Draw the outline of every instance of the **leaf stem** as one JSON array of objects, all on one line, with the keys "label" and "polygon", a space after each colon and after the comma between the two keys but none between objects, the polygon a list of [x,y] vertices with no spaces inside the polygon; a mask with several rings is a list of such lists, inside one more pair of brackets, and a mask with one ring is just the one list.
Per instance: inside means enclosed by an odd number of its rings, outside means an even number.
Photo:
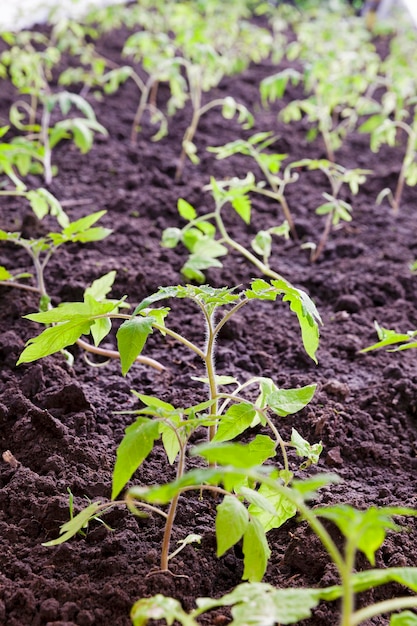
[{"label": "leaf stem", "polygon": [[417,598],[415,597],[405,596],[407,597],[396,597],[396,598],[379,602],[364,608],[353,613],[349,626],[358,626],[366,620],[379,615],[390,612],[407,608],[417,608]]},{"label": "leaf stem", "polygon": [[[120,354],[117,350],[106,349],[95,346],[80,338],[76,342],[78,346],[87,352],[101,356],[111,359],[116,359],[120,360]],[[166,369],[162,364],[151,358],[140,355],[136,358],[136,362],[138,362],[147,365],[161,372]]]}]

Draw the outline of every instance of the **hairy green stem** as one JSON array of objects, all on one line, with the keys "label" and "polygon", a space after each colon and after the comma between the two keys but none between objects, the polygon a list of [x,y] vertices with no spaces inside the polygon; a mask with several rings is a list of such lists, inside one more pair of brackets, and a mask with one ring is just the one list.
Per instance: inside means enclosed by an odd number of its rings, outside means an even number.
[{"label": "hairy green stem", "polygon": [[358,626],[366,620],[382,614],[408,608],[417,608],[417,598],[414,596],[408,596],[404,597],[399,597],[392,599],[379,602],[355,612],[353,615],[349,626]]},{"label": "hairy green stem", "polygon": [[341,601],[342,607],[341,626],[353,626],[351,621],[354,610],[354,593],[352,577],[352,573],[354,568],[356,552],[355,541],[351,539],[346,542],[345,551],[344,565],[343,569],[339,569],[339,573],[341,577],[342,587],[342,597]]},{"label": "hairy green stem", "polygon": [[43,107],[42,113],[41,128],[41,140],[44,147],[44,155],[43,159],[44,171],[44,177],[46,185],[50,185],[52,181],[52,166],[51,161],[52,153],[50,145],[49,136],[49,130],[51,115],[51,113],[49,109],[48,102],[44,102]]},{"label": "hairy green stem", "polygon": [[[180,492],[178,492],[171,501],[168,511],[164,532],[161,554],[160,567],[161,571],[168,571],[169,567],[169,550],[172,532],[176,514]],[[178,464],[177,467],[176,479],[179,480],[184,475],[185,467],[185,445],[180,445]]]},{"label": "hairy green stem", "polygon": [[220,212],[222,207],[218,206],[215,212],[215,220],[223,241],[225,243],[238,252],[258,269],[264,275],[277,280],[282,280],[283,277],[266,265],[253,254],[243,246],[230,237],[223,222]]}]

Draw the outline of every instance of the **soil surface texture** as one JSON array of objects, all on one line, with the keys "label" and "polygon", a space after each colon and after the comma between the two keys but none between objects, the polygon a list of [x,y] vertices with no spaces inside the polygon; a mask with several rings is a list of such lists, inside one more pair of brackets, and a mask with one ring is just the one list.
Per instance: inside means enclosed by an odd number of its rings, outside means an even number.
[{"label": "soil surface texture", "polygon": [[[125,507],[116,507],[103,518],[112,530],[92,521],[85,535],[55,548],[41,544],[58,536],[60,526],[69,519],[69,488],[73,494],[76,512],[90,500],[109,499],[116,448],[133,416],[117,412],[140,408],[131,391],[157,396],[178,406],[189,406],[205,399],[203,384],[190,378],[204,375],[199,358],[160,336],[152,336],[144,353],[166,365],[162,374],[138,363],[123,379],[117,360],[93,369],[78,348],[71,348],[75,362],[71,368],[60,354],[18,368],[15,364],[27,340],[37,334],[40,326],[21,317],[37,310],[37,294],[0,286],[0,451],[10,451],[18,464],[0,460],[0,623],[9,626],[129,626],[129,610],[136,599],[162,593],[179,598],[186,609],[194,608],[196,596],[221,596],[240,583],[244,565],[238,548],[217,559],[214,528],[215,500],[190,493],[180,499],[172,545],[192,532],[202,535],[201,545],[188,546],[172,562],[172,574],[150,572],[157,569],[163,531],[163,519],[156,515],[133,517]],[[317,503],[347,503],[363,509],[371,505],[414,505],[417,486],[417,365],[415,351],[359,353],[377,339],[372,322],[404,332],[417,327],[416,278],[408,267],[417,255],[417,225],[414,216],[416,192],[406,187],[398,216],[385,204],[376,206],[376,196],[383,187],[395,185],[403,152],[402,146],[371,155],[368,136],[353,133],[335,156],[346,167],[372,170],[357,196],[342,196],[353,204],[353,221],[332,232],[322,257],[314,264],[300,244],[319,240],[325,221],[314,212],[329,187],[324,175],[302,171],[296,184],[289,185],[287,195],[300,241],[275,238],[270,266],[312,297],[323,319],[317,366],[304,352],[296,319],[285,303],[260,302],[243,308],[227,327],[218,342],[217,371],[243,380],[256,375],[271,377],[283,389],[317,382],[318,389],[310,405],[297,415],[276,421],[285,440],[290,437],[292,425],[310,442],[322,441],[324,448],[318,466],[300,473],[335,472],[343,481],[322,490]],[[291,98],[302,97],[302,87],[290,87],[283,100],[266,111],[260,106],[259,82],[278,68],[267,61],[223,81],[211,96],[230,94],[255,112],[255,125],[249,132],[212,110],[203,117],[196,136],[200,164],[187,163],[181,181],[174,180],[182,138],[192,112],[188,106],[170,121],[169,135],[157,143],[150,140],[154,130],[146,118],[135,145],[129,143],[130,128],[137,104],[137,91],[129,82],[100,102],[91,99],[99,121],[109,130],[109,137],[98,136],[91,152],[82,156],[72,144],[61,142],[52,155],[59,172],[49,188],[62,202],[72,220],[101,209],[108,211],[100,222],[114,232],[101,243],[64,245],[47,267],[46,283],[54,304],[82,299],[83,291],[93,280],[112,270],[118,271],[112,294],[116,299],[127,294],[132,306],[160,287],[184,282],[180,271],[188,255],[184,248],[166,249],[159,245],[164,228],[181,224],[176,205],[181,196],[202,212],[214,207],[211,195],[204,188],[211,178],[244,177],[253,165],[241,155],[220,162],[206,148],[265,130],[277,134],[274,151],[289,154],[289,160],[326,157],[320,138],[308,144],[304,121],[286,126],[276,118],[279,111]],[[305,524],[294,519],[268,534],[272,555],[264,580],[276,586],[322,586],[337,583],[336,573],[321,545]],[[390,534],[377,555],[377,567],[414,566],[417,560],[417,528],[414,520],[404,520],[404,532]],[[247,247],[257,231],[283,222],[280,206],[271,199],[254,198],[252,223],[246,226],[233,211],[225,219],[233,236]],[[35,220],[29,207],[19,199],[6,199],[0,205],[0,228],[33,237],[49,231],[56,223]],[[236,253],[224,257],[222,267],[207,271],[207,282],[215,286],[247,285],[258,272]],[[172,303],[171,324],[200,345],[204,344],[203,326],[197,309],[180,300]],[[132,484],[153,484],[174,476],[159,445],[133,478]],[[32,271],[24,250],[1,243],[0,264],[17,271]],[[321,604],[302,626],[334,626],[338,620],[338,604]],[[108,57],[118,60],[126,32],[118,31],[104,37],[99,44]],[[387,585],[357,600],[359,604],[392,597],[399,589]],[[13,92],[2,82],[0,121],[6,123]],[[231,616],[220,610],[202,624],[227,624]],[[162,84],[157,95],[162,109],[168,93]],[[389,624],[387,616],[367,621],[368,625]],[[358,560],[357,570],[371,567],[364,558]],[[32,178],[33,187],[43,184],[40,179]]]}]

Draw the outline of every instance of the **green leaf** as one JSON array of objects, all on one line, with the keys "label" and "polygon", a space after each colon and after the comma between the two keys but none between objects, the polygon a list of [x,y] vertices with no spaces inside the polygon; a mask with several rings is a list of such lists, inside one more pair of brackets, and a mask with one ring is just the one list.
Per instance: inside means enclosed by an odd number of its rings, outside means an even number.
[{"label": "green leaf", "polygon": [[171,465],[175,462],[177,456],[180,450],[180,445],[176,434],[173,428],[169,425],[164,423],[160,423],[159,427],[159,431],[162,436],[162,441],[168,460]]},{"label": "green leaf", "polygon": [[243,468],[223,467],[217,468],[202,468],[189,471],[181,478],[171,483],[149,487],[140,487],[136,486],[129,489],[128,494],[130,497],[157,504],[165,504],[171,501],[173,497],[183,489],[187,487],[194,486],[198,491],[202,485],[216,485],[228,483],[233,484],[238,480],[247,479],[249,471]]},{"label": "green leaf", "polygon": [[260,378],[260,395],[257,400],[257,405],[261,408],[269,407],[273,412],[282,417],[298,412],[306,406],[312,399],[317,388],[317,384],[308,385],[304,387],[292,389],[279,389],[270,378]]},{"label": "green leaf", "polygon": [[315,514],[333,521],[346,538],[356,546],[359,550],[363,552],[373,566],[375,559],[375,553],[384,542],[387,530],[392,530],[397,531],[401,529],[392,519],[392,515],[408,515],[417,516],[417,510],[411,509],[404,507],[370,507],[364,511],[360,511],[348,505],[336,505],[332,506],[319,508],[315,510]]},{"label": "green leaf", "polygon": [[0,280],[5,281],[9,280],[13,278],[12,274],[3,266],[0,266]]},{"label": "green leaf", "polygon": [[139,393],[135,391],[131,391],[135,396],[140,399],[143,404],[148,407],[154,408],[158,408],[168,413],[173,412],[176,410],[174,406],[167,402],[163,401],[156,397],[143,394]]},{"label": "green leaf", "polygon": [[390,626],[417,626],[417,615],[409,611],[404,611],[399,614],[395,614],[391,616],[390,622]]},{"label": "green leaf", "polygon": [[64,322],[46,329],[37,337],[29,339],[25,348],[18,359],[17,364],[33,362],[38,359],[43,358],[61,350],[66,347],[73,344],[84,334],[88,334],[90,330],[91,322],[84,319],[86,318],[75,318],[69,321]]},{"label": "green leaf", "polygon": [[186,614],[178,600],[158,594],[150,598],[143,598],[137,601],[133,606],[130,613],[130,617],[134,626],[146,626],[150,620],[160,620],[164,619],[169,626],[171,626],[176,620],[183,626],[198,626],[198,623],[190,616]]},{"label": "green leaf", "polygon": [[116,271],[111,271],[97,279],[85,290],[84,295],[89,295],[93,297],[96,301],[100,301],[104,300],[107,295],[111,290],[116,276]]},{"label": "green leaf", "polygon": [[60,226],[65,229],[69,224],[69,218],[62,208],[60,202],[48,190],[41,188],[29,191],[25,194],[30,203],[32,209],[39,220],[41,220],[49,213],[56,218]]},{"label": "green leaf", "polygon": [[268,259],[270,257],[272,240],[271,234],[268,231],[262,230],[256,234],[255,238],[251,241],[251,245],[253,249],[256,253],[264,258]]},{"label": "green leaf", "polygon": [[322,322],[319,314],[313,302],[305,292],[294,287],[289,283],[283,279],[277,280],[273,280],[269,283],[262,279],[252,280],[251,289],[246,291],[246,296],[250,299],[252,298],[275,301],[279,294],[284,301],[290,302],[290,308],[297,316],[301,331],[304,348],[309,356],[317,363],[315,355],[318,347],[319,339],[319,335],[318,324]]},{"label": "green leaf", "polygon": [[273,458],[276,454],[275,450],[276,446],[275,442],[269,437],[265,435],[258,435],[248,444],[216,442],[212,442],[196,446],[193,450],[193,455],[197,454],[208,460],[211,463],[218,463],[222,465],[230,465],[236,468],[249,468],[261,465],[269,458]]},{"label": "green leaf", "polygon": [[[300,621],[311,617],[311,609],[316,607],[319,601],[315,589],[300,589],[290,588],[288,589],[273,589],[270,594],[253,594],[250,602],[244,601],[234,606],[232,610],[233,622],[236,626],[245,626],[250,623],[250,626],[273,626],[276,624],[285,625],[298,623]],[[248,623],[248,614],[252,621]]]},{"label": "green leaf", "polygon": [[305,469],[307,467],[312,464],[317,464],[319,460],[320,455],[322,451],[323,447],[321,443],[311,444],[300,435],[296,430],[297,429],[292,428],[291,443],[294,447],[298,456],[306,458],[308,461],[302,464],[301,469]]},{"label": "green leaf", "polygon": [[117,307],[117,303],[111,302],[99,302],[87,295],[85,302],[79,302],[61,303],[58,307],[42,312],[25,315],[23,318],[46,324],[50,324],[74,320],[83,321],[91,321],[96,316],[100,316],[111,312]]},{"label": "green leaf", "polygon": [[264,529],[261,522],[256,518],[251,518],[243,537],[244,571],[242,577],[243,580],[247,580],[251,582],[256,582],[261,581],[265,573],[267,565],[271,552],[267,542]]},{"label": "green leaf", "polygon": [[231,440],[249,428],[256,414],[256,412],[252,405],[248,403],[242,403],[231,406],[223,416],[221,416],[219,426],[216,434],[212,441],[215,442],[222,442]]},{"label": "green leaf", "polygon": [[217,544],[217,556],[220,557],[231,547],[237,543],[242,537],[246,530],[249,522],[249,516],[248,511],[244,505],[235,497],[231,495],[226,495],[221,503],[217,507],[217,512],[215,524]]},{"label": "green leaf", "polygon": [[111,320],[108,318],[101,318],[93,321],[91,325],[90,331],[94,341],[94,345],[98,346],[101,342],[110,332],[112,327]]},{"label": "green leaf", "polygon": [[114,499],[122,490],[135,472],[153,448],[155,440],[159,438],[159,423],[151,419],[140,417],[132,424],[126,428],[124,437],[121,442],[117,450],[117,456],[112,478],[112,493],[111,498]]},{"label": "green leaf", "polygon": [[189,221],[193,220],[197,217],[197,213],[193,206],[183,199],[179,197],[177,205],[178,211],[181,217],[186,220]]},{"label": "green leaf", "polygon": [[162,235],[161,246],[168,248],[175,248],[182,239],[182,230],[176,227],[171,227],[164,230]]},{"label": "green leaf", "polygon": [[236,212],[246,224],[250,224],[251,216],[251,203],[249,197],[244,193],[240,193],[232,197],[230,201],[232,206]]},{"label": "green leaf", "polygon": [[366,120],[358,129],[358,132],[363,133],[371,133],[381,126],[384,121],[386,117],[382,115],[373,115]]},{"label": "green leaf", "polygon": [[63,230],[63,234],[70,239],[75,235],[77,235],[87,230],[93,226],[98,220],[106,214],[106,210],[102,210],[88,215],[81,218],[71,223]]},{"label": "green leaf", "polygon": [[249,508],[249,514],[260,522],[265,532],[267,532],[273,528],[278,528],[297,513],[297,507],[284,496],[266,484],[262,484],[257,492],[260,499],[255,503],[251,504]]},{"label": "green leaf", "polygon": [[46,542],[41,545],[48,547],[58,545],[63,543],[75,535],[88,524],[88,523],[97,513],[101,507],[101,502],[93,502],[70,520],[61,526],[60,531],[60,535],[57,539]]},{"label": "green leaf", "polygon": [[122,372],[123,376],[125,376],[138,356],[140,355],[149,335],[153,332],[152,327],[154,319],[150,317],[135,317],[124,322],[120,327],[116,335],[120,356]]},{"label": "green leaf", "polygon": [[417,334],[417,331],[410,331],[407,333],[397,333],[396,331],[385,328],[381,326],[375,320],[374,325],[375,329],[376,329],[379,341],[374,344],[365,348],[360,351],[362,353],[394,345],[394,344],[408,342]]},{"label": "green leaf", "polygon": [[254,582],[240,584],[231,592],[218,599],[206,598],[197,598],[196,602],[198,609],[192,613],[199,614],[215,608],[232,606],[233,626],[274,626],[278,623],[284,625],[297,623],[301,620],[311,617],[311,609],[318,605],[320,599],[319,590],[311,589],[297,589],[293,588],[285,589],[277,589],[267,583]]},{"label": "green leaf", "polygon": [[[417,592],[417,568],[413,567],[406,567],[402,568],[391,568],[366,570],[352,575],[351,580],[354,593],[360,593],[387,583],[396,582],[408,588],[414,592]],[[327,601],[332,601],[341,597],[343,593],[341,585],[336,585],[318,590],[321,598]]]}]

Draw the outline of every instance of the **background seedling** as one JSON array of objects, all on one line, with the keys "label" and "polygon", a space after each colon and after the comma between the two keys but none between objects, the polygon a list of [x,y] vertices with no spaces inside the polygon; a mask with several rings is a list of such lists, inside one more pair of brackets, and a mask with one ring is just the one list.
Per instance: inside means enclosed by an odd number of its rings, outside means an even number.
[{"label": "background seedling", "polygon": [[[51,306],[51,297],[45,283],[45,270],[52,257],[64,243],[85,243],[102,240],[109,235],[112,231],[106,228],[94,225],[104,215],[105,211],[97,212],[71,223],[57,200],[52,197],[54,201],[52,207],[58,211],[58,218],[67,225],[58,232],[52,232],[39,239],[25,239],[18,232],[10,233],[0,230],[0,241],[8,242],[23,248],[31,258],[35,272],[35,284],[28,284],[22,280],[28,278],[32,278],[32,274],[27,272],[14,274],[5,267],[0,265],[0,285],[7,287],[12,287],[34,292],[39,295],[39,311],[48,311]],[[95,297],[98,302],[103,300],[111,288],[115,277],[115,272],[112,272],[93,283],[85,292],[85,298]],[[108,358],[121,358],[117,351],[108,350],[91,345],[79,337],[77,343],[82,349]],[[48,208],[47,202],[50,198],[40,190],[27,192],[37,208],[38,212]],[[140,356],[139,361],[151,366],[160,371],[164,369],[162,365],[152,359]],[[97,327],[101,326],[99,321]]]},{"label": "background seedling", "polygon": [[320,170],[326,175],[331,187],[331,194],[325,193],[322,194],[326,202],[316,209],[316,214],[326,216],[326,220],[324,229],[318,244],[304,244],[304,247],[312,247],[311,261],[314,262],[318,260],[324,250],[332,228],[337,228],[342,221],[349,222],[353,219],[351,215],[352,206],[347,202],[338,197],[343,185],[347,184],[351,193],[355,196],[358,192],[360,187],[366,180],[366,175],[371,173],[369,170],[359,169],[350,170],[340,165],[324,159],[315,160],[309,159],[304,159],[292,164],[293,167],[306,167],[310,170]]},{"label": "background seedling", "polygon": [[[297,20],[294,25],[298,37],[287,46],[286,53],[290,61],[299,60],[303,66],[302,72],[287,68],[261,81],[260,92],[264,106],[283,98],[289,82],[295,85],[303,82],[306,98],[293,100],[281,110],[279,116],[285,123],[300,121],[304,116],[311,125],[306,138],[312,142],[319,134],[322,138],[328,160],[335,162],[335,151],[339,149],[349,134],[355,129],[358,119],[357,104],[377,75],[380,61],[374,46],[370,41],[371,36],[363,21],[348,14],[344,2],[330,11],[320,8],[309,20]],[[334,34],[342,17],[344,29],[336,38]]]},{"label": "background seedling", "polygon": [[287,158],[287,154],[270,154],[265,151],[276,142],[277,138],[271,132],[264,132],[262,133],[257,133],[247,140],[237,140],[229,143],[222,146],[209,148],[209,151],[216,153],[216,159],[223,159],[236,154],[242,154],[251,157],[259,167],[265,179],[252,186],[251,190],[267,197],[275,200],[280,204],[294,240],[298,240],[293,218],[285,195],[286,186],[298,180],[298,174],[291,170],[292,164],[286,166],[281,176],[278,175],[281,169],[282,162]]}]

